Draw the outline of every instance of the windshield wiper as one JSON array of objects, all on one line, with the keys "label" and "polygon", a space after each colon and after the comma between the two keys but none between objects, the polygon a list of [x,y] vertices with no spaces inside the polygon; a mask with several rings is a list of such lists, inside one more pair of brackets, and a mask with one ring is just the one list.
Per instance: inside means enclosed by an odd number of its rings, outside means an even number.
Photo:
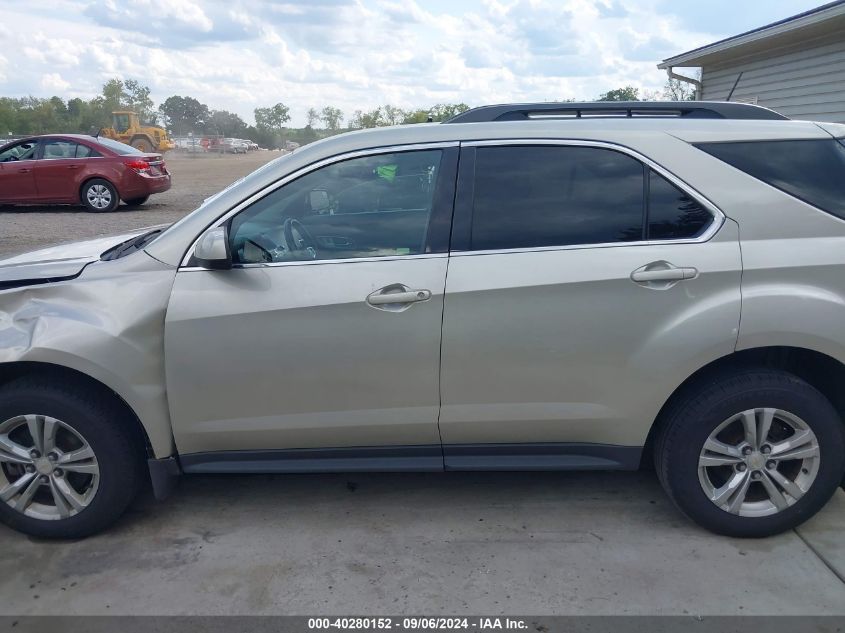
[{"label": "windshield wiper", "polygon": [[143,248],[155,239],[162,231],[162,229],[155,229],[136,237],[121,243],[105,251],[101,256],[101,261],[108,261],[115,260],[132,253]]}]

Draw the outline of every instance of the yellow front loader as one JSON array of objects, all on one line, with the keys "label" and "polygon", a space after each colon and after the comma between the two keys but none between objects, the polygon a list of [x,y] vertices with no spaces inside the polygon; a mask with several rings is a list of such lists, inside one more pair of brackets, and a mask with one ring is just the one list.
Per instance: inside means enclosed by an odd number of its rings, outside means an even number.
[{"label": "yellow front loader", "polygon": [[175,144],[168,137],[166,131],[162,128],[154,126],[141,126],[137,113],[130,111],[114,111],[112,115],[112,127],[100,129],[100,135],[129,145],[143,152],[165,152],[174,148]]}]

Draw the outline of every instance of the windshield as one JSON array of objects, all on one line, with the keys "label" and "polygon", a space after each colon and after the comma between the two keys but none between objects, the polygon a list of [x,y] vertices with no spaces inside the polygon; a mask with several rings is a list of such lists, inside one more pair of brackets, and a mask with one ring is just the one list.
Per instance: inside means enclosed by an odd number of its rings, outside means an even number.
[{"label": "windshield", "polygon": [[97,141],[102,145],[120,155],[128,155],[143,154],[143,152],[128,145],[108,138],[101,137],[97,137]]}]

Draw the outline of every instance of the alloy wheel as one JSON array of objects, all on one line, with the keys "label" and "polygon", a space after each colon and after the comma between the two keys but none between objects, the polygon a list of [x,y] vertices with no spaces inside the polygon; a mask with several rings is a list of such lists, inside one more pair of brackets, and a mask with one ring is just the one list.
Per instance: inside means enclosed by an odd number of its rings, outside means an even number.
[{"label": "alloy wheel", "polygon": [[88,201],[95,209],[105,209],[109,207],[112,201],[112,195],[109,189],[105,185],[95,184],[88,188],[86,195]]},{"label": "alloy wheel", "polygon": [[90,504],[97,492],[100,476],[99,466],[92,448],[80,434],[64,422],[49,416],[30,414],[10,418],[0,424],[0,499],[13,509],[29,517],[45,520],[64,519],[78,514]]},{"label": "alloy wheel", "polygon": [[701,451],[698,463],[698,477],[703,490],[712,503],[731,514],[749,517],[767,516],[783,511],[801,499],[813,485],[819,470],[820,452],[818,439],[810,427],[799,417],[786,411],[774,408],[756,408],[740,412],[723,421],[708,437]]}]

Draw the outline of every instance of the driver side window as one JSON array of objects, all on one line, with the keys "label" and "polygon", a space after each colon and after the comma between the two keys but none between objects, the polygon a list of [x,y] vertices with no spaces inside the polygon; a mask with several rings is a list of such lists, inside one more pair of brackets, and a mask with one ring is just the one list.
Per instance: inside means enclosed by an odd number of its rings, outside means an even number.
[{"label": "driver side window", "polygon": [[229,232],[234,263],[239,264],[355,258],[421,254],[425,252],[428,230],[442,155],[442,150],[421,150],[359,157],[327,165],[284,185],[248,207],[232,219]]},{"label": "driver side window", "polygon": [[6,162],[28,160],[35,160],[38,142],[34,140],[20,142],[4,150],[0,155],[0,162]]}]

